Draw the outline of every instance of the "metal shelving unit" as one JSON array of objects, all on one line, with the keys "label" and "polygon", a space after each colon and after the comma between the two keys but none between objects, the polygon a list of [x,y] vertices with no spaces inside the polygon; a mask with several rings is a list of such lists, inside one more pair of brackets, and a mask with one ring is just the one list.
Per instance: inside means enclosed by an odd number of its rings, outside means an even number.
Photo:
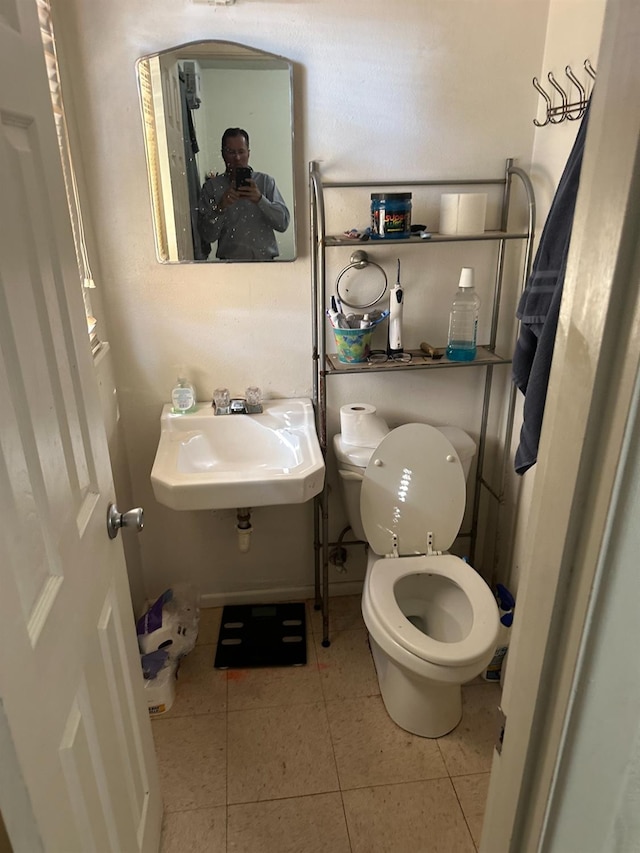
[{"label": "metal shelving unit", "polygon": [[[502,295],[506,246],[509,241],[521,241],[524,245],[520,289],[524,288],[531,269],[535,219],[535,198],[529,176],[507,158],[503,177],[486,179],[373,182],[339,182],[323,181],[317,161],[309,163],[310,223],[312,261],[312,296],[314,308],[314,319],[312,331],[313,397],[319,441],[325,458],[327,451],[327,380],[332,376],[397,371],[471,369],[485,368],[483,401],[477,458],[476,477],[470,537],[470,555],[473,562],[477,533],[480,498],[483,489],[499,503],[503,500],[502,490],[497,493],[484,478],[484,460],[494,367],[510,363],[512,358],[495,352]],[[369,240],[366,244],[367,251],[395,244],[405,247],[420,244],[426,252],[431,245],[445,242],[496,241],[498,245],[489,342],[478,348],[478,354],[474,362],[450,362],[445,359],[435,360],[419,351],[413,351],[411,363],[396,362],[344,364],[338,361],[337,355],[326,351],[326,323],[325,310],[328,304],[326,282],[326,250],[339,247],[363,248],[363,244],[341,235],[327,235],[324,194],[326,190],[345,189],[431,187],[488,187],[494,185],[502,186],[500,229],[467,235],[442,235],[434,232],[428,241],[416,236],[400,239]],[[314,500],[315,604],[323,613],[323,646],[329,646],[329,604],[328,573],[330,544],[328,534],[329,504],[328,485]],[[527,228],[523,231],[508,231],[512,182],[514,177],[520,181],[525,192]],[[508,464],[513,426],[515,399],[515,385],[511,384],[504,430],[502,473]]]}]

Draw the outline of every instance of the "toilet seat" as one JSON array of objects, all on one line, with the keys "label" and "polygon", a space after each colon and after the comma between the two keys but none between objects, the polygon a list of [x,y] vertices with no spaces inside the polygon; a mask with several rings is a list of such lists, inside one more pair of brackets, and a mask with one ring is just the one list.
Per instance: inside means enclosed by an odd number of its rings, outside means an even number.
[{"label": "toilet seat", "polygon": [[[484,580],[466,563],[456,556],[446,553],[457,535],[462,521],[466,500],[466,485],[462,465],[452,444],[438,429],[424,424],[406,424],[390,432],[377,447],[365,470],[360,503],[363,528],[373,551],[382,557],[371,564],[368,585],[371,606],[388,635],[403,648],[420,659],[442,666],[463,667],[479,659],[495,641],[495,601]],[[401,610],[396,599],[395,586],[403,577],[414,574],[440,576],[461,589],[472,612],[469,633],[463,639],[451,642],[437,640],[415,627]]]},{"label": "toilet seat", "polygon": [[446,551],[455,539],[461,526],[466,500],[466,484],[461,462],[452,444],[439,430],[426,424],[412,423],[398,427],[386,435],[375,450],[365,469],[360,500],[361,517],[367,540],[375,552],[382,556],[396,556],[424,554],[433,550]]},{"label": "toilet seat", "polygon": [[[389,636],[402,647],[419,658],[433,664],[452,667],[460,667],[468,665],[481,657],[494,645],[496,636],[496,612],[492,594],[484,581],[476,571],[461,559],[450,554],[428,556],[424,555],[394,559],[380,558],[371,565],[368,588],[370,602],[375,614]],[[458,641],[448,642],[435,640],[415,627],[401,610],[396,600],[395,585],[405,576],[413,574],[440,575],[462,589],[472,610],[471,628],[467,636]]]}]

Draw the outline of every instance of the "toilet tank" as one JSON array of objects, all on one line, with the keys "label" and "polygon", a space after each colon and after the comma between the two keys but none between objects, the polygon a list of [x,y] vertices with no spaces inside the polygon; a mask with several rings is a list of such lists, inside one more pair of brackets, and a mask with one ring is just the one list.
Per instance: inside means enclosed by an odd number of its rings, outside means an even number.
[{"label": "toilet tank", "polygon": [[447,437],[459,456],[463,469],[465,481],[468,481],[471,465],[477,451],[477,446],[473,439],[463,430],[454,426],[442,426],[436,428]]},{"label": "toilet tank", "polygon": [[[347,517],[354,535],[358,539],[366,541],[360,514],[360,494],[364,472],[371,457],[376,449],[344,444],[340,433],[333,436],[334,451],[338,462],[338,468]],[[475,442],[464,430],[454,426],[435,427],[446,436],[456,451],[462,464],[465,480],[468,480],[472,462],[477,449]]]}]

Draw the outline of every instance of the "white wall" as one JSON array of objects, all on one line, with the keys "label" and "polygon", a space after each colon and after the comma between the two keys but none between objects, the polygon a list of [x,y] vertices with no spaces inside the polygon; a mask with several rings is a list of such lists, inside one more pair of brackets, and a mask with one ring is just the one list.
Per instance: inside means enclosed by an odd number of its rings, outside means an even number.
[{"label": "white wall", "polygon": [[[586,58],[597,69],[598,57],[606,0],[551,0],[543,59],[536,75],[543,88],[551,95],[555,93],[546,76],[550,71],[573,99],[578,96],[566,78],[565,69],[568,64],[579,80],[589,89],[590,80],[583,66]],[[537,209],[537,234],[539,238],[556,189],[572,147],[580,121],[566,121],[557,125],[549,124],[535,130],[531,170],[530,174],[536,195]],[[512,475],[509,491],[512,497],[504,517],[505,524],[512,529],[512,555],[509,559],[510,583],[515,595],[518,586],[521,564],[525,562],[522,547],[536,469],[535,465],[522,478]],[[514,454],[518,444],[523,398],[518,393],[516,427],[514,434]],[[545,116],[544,99],[536,94],[537,120],[543,123]],[[560,103],[556,94],[554,104]]]},{"label": "white wall", "polygon": [[[69,94],[79,117],[82,153],[109,335],[114,354],[121,413],[130,464],[134,503],[145,506],[146,529],[141,541],[145,582],[150,595],[179,578],[189,578],[211,597],[273,588],[275,595],[309,586],[313,574],[311,505],[254,510],[252,552],[241,556],[234,541],[235,512],[177,513],[155,503],[149,480],[159,429],[159,414],[174,381],[174,364],[189,365],[201,399],[209,398],[214,387],[223,383],[236,392],[257,383],[271,396],[311,396],[310,277],[306,175],[308,160],[318,159],[329,178],[372,179],[501,176],[508,155],[529,169],[538,99],[530,79],[542,71],[549,3],[408,0],[403,5],[327,0],[323,3],[238,1],[234,6],[222,7],[158,0],[150,7],[141,0],[115,0],[108,4],[74,0],[61,10],[59,37],[74,80]],[[140,55],[199,38],[229,39],[282,55],[295,61],[295,87],[298,260],[290,265],[160,266],[155,260],[134,63]],[[332,385],[330,422],[335,430],[339,405],[355,398],[373,402],[393,424],[412,419],[454,423],[477,435],[477,382],[464,370],[454,384],[446,371],[397,375],[392,384],[378,375]],[[443,252],[406,251],[402,266],[407,320],[404,346],[444,342],[446,317],[460,267],[469,263],[465,243]],[[581,12],[597,33],[600,4],[585,0],[563,4]],[[568,55],[558,48],[561,62],[581,62],[593,46],[579,43]],[[575,38],[573,18],[558,25],[558,43]],[[393,276],[397,253],[384,249],[376,257]],[[330,524],[335,535],[345,523],[337,500]],[[362,565],[350,560],[350,573],[337,579],[348,582],[361,577]],[[348,260],[348,252],[332,257],[335,275]],[[343,218],[344,227],[368,222],[368,206],[357,223]],[[561,136],[563,127],[539,131]]]}]

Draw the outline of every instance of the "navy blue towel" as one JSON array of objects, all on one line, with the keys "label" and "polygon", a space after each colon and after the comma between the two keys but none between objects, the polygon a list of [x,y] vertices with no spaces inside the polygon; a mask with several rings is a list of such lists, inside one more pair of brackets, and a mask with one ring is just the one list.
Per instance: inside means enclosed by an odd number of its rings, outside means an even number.
[{"label": "navy blue towel", "polygon": [[516,314],[522,323],[514,352],[512,368],[514,382],[525,396],[520,442],[515,457],[515,471],[522,475],[536,462],[562,293],[588,121],[588,106],[558,186],[544,227],[531,274],[521,297]]}]

